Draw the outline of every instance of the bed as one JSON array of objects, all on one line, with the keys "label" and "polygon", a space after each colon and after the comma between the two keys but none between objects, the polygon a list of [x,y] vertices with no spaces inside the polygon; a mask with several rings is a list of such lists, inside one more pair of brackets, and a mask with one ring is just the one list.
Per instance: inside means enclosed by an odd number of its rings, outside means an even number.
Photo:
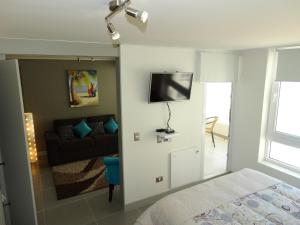
[{"label": "bed", "polygon": [[300,225],[300,190],[279,180],[254,170],[248,169],[243,170],[220,177],[178,192],[171,194],[152,205],[137,219],[135,225],[247,225]]}]

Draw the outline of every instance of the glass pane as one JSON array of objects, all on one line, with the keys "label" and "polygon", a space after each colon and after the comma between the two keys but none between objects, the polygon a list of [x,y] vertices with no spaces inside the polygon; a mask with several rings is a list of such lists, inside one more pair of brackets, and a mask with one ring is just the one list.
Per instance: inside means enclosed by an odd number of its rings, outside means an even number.
[{"label": "glass pane", "polygon": [[281,82],[280,87],[280,94],[279,101],[277,118],[276,131],[293,135],[300,136],[300,102],[299,104],[300,98],[300,82]]},{"label": "glass pane", "polygon": [[218,122],[224,124],[229,125],[230,112],[231,100],[231,91],[232,85],[231,83],[223,82],[218,82],[214,83],[207,83],[206,86],[206,117],[218,116]]},{"label": "glass pane", "polygon": [[271,145],[270,158],[273,159],[274,159],[287,164],[300,168],[300,149],[285,145],[276,142],[272,142]]}]

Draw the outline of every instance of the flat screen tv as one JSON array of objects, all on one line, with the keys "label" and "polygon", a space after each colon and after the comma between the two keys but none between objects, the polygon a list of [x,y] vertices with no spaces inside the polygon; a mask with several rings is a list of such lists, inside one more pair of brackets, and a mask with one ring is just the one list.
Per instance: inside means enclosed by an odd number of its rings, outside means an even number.
[{"label": "flat screen tv", "polygon": [[175,73],[151,73],[150,90],[149,99],[149,103],[162,102],[181,101],[190,99],[192,85],[193,77],[193,73],[177,72]]}]

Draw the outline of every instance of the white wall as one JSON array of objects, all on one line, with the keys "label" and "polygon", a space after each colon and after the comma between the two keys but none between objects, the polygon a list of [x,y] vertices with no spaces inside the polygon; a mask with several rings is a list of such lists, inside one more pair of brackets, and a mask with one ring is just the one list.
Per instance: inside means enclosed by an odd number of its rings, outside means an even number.
[{"label": "white wall", "polygon": [[254,50],[242,52],[242,72],[239,76],[239,81],[236,83],[234,97],[235,100],[233,108],[232,125],[232,136],[231,138],[232,154],[231,170],[237,170],[244,167],[251,167],[257,160],[257,154],[259,147],[260,131],[262,112],[264,89],[266,73],[267,55],[268,51],[263,49],[264,50]]},{"label": "white wall", "polygon": [[236,54],[232,54],[235,52],[201,52],[200,56],[201,62],[201,67],[200,69],[201,73],[200,80],[206,82],[232,82],[236,81],[238,72],[239,56],[238,58]]},{"label": "white wall", "polygon": [[233,172],[246,167],[256,169],[285,181],[300,188],[300,180],[295,176],[288,175],[284,172],[257,161],[261,152],[260,149],[264,151],[264,133],[268,110],[268,99],[269,90],[268,83],[266,83],[268,56],[268,49],[260,49],[256,50],[241,51],[242,61],[242,71],[234,88],[234,96],[232,122],[231,151],[231,163],[230,167]]},{"label": "white wall", "polygon": [[[171,125],[175,130],[181,133],[181,136],[175,138],[170,142],[157,144],[156,140],[155,129],[165,127],[168,114],[166,105],[162,103],[148,104],[148,97],[150,76],[150,72],[173,71],[179,71],[192,72],[196,71],[197,61],[196,50],[186,49],[148,46],[121,45],[120,50],[121,96],[122,135],[123,141],[123,165],[125,196],[125,204],[127,204],[152,196],[168,191],[170,179],[169,168],[169,153],[174,151],[196,146],[200,148],[202,111],[201,106],[201,85],[198,81],[193,83],[191,99],[190,101],[171,103],[172,116]],[[133,142],[133,132],[140,132],[142,139],[138,142]],[[163,175],[164,181],[160,183],[155,183],[155,177]]]}]

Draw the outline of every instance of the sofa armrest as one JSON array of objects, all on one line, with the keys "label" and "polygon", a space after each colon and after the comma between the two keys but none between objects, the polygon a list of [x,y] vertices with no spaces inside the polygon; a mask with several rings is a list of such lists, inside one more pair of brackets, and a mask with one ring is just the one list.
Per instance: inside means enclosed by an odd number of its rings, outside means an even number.
[{"label": "sofa armrest", "polygon": [[45,138],[47,146],[49,144],[55,144],[60,145],[61,143],[59,136],[54,132],[48,132],[50,131],[46,132],[45,133]]},{"label": "sofa armrest", "polygon": [[58,135],[54,132],[45,132],[45,136],[46,148],[47,153],[48,161],[51,167],[52,166],[58,164],[59,160],[59,154],[61,143],[61,141]]}]

